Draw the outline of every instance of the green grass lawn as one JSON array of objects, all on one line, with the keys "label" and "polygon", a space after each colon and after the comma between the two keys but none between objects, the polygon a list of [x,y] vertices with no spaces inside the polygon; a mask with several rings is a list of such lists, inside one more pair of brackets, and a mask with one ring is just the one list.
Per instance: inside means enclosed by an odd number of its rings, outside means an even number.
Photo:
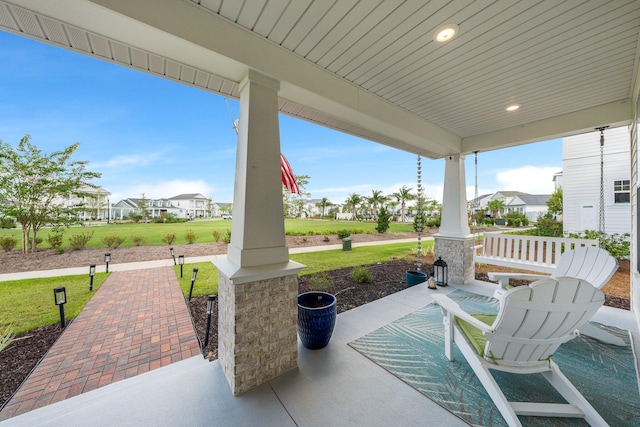
[{"label": "green grass lawn", "polygon": [[[174,244],[181,244],[188,243],[184,235],[189,231],[193,232],[197,237],[196,243],[207,243],[214,242],[213,232],[215,230],[222,234],[231,229],[231,221],[225,220],[203,220],[184,223],[160,224],[153,223],[127,224],[106,224],[102,222],[93,222],[94,226],[76,226],[65,230],[63,247],[69,247],[69,236],[87,233],[94,233],[86,247],[93,248],[107,247],[103,242],[103,237],[114,235],[127,238],[121,246],[125,247],[134,245],[133,238],[137,236],[144,238],[143,246],[159,246],[166,245],[162,238],[175,232],[176,238]],[[324,235],[335,235],[340,230],[348,230],[354,233],[375,233],[376,224],[372,222],[285,219],[285,233],[293,235],[305,235],[309,234]],[[388,233],[398,233],[413,232],[412,224],[392,222],[390,226]],[[18,241],[17,249],[21,249],[21,230],[17,228],[9,230],[5,229],[0,230],[0,235],[13,235]],[[49,247],[46,240],[50,229],[42,229],[38,234],[43,240],[39,247],[45,248]]]},{"label": "green grass lawn", "polygon": [[[21,280],[0,282],[0,332],[2,327],[10,323],[17,334],[34,328],[59,322],[59,308],[54,304],[53,289],[60,286],[66,286],[68,302],[65,307],[65,318],[70,319],[75,318],[93,294],[89,292],[89,275],[79,275],[50,278]],[[305,275],[342,268],[372,264],[415,255],[417,243],[399,243],[385,245],[357,247],[350,251],[334,250],[295,254],[291,254],[290,259],[308,266],[300,273]],[[188,297],[193,269],[197,266],[198,272],[191,297],[218,293],[218,272],[210,262],[184,264],[182,278],[180,278],[180,266],[174,266],[184,297]],[[96,273],[94,280],[94,293],[108,277],[108,273]],[[433,245],[433,241],[426,241],[425,246]]]}]

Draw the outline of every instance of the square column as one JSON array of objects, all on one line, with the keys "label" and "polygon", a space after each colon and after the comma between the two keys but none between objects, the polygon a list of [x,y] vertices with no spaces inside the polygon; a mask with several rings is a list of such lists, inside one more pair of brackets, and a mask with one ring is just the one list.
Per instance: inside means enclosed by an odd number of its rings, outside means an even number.
[{"label": "square column", "polygon": [[276,377],[297,366],[297,306],[298,284],[297,275],[304,265],[290,261],[285,239],[281,176],[278,113],[278,98],[279,82],[250,69],[240,85],[240,109],[231,241],[228,246],[227,259],[213,262],[219,271],[219,317],[218,324],[219,360],[226,378],[234,395],[239,395]]},{"label": "square column", "polygon": [[473,254],[474,238],[471,234],[468,222],[466,191],[466,182],[464,164],[464,156],[456,155],[450,155],[445,158],[445,174],[443,200],[439,233],[435,235],[434,255],[436,258],[440,256],[447,263],[449,272],[449,281],[466,285],[470,283],[475,279],[475,267]]}]

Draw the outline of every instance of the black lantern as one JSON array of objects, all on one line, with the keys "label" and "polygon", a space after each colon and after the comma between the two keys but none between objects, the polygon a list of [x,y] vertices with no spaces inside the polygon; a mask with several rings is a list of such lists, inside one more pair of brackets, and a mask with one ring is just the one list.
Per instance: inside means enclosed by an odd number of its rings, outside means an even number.
[{"label": "black lantern", "polygon": [[196,280],[198,271],[198,268],[193,268],[190,290],[189,294],[188,301],[191,301],[192,293],[194,284]]},{"label": "black lantern", "polygon": [[64,304],[66,304],[66,291],[65,287],[54,288],[54,300],[55,304],[59,306],[60,314],[60,319],[61,327],[64,328],[66,327],[64,309]]},{"label": "black lantern", "polygon": [[170,247],[170,253],[173,259],[174,263],[174,265],[177,265],[176,258],[174,251],[174,248],[172,247]]},{"label": "black lantern", "polygon": [[183,275],[183,269],[185,258],[185,256],[183,255],[179,255],[178,258],[178,263],[180,266],[180,276],[182,279]]},{"label": "black lantern", "polygon": [[108,274],[109,269],[110,255],[110,253],[106,253],[105,252],[104,259],[106,266],[106,271]]},{"label": "black lantern", "polygon": [[433,274],[435,281],[438,286],[448,286],[448,268],[446,262],[441,259],[443,258],[439,257],[437,258],[439,259],[434,262],[433,267],[434,272]]},{"label": "black lantern", "polygon": [[90,280],[90,291],[92,291],[93,287],[93,283],[96,267],[96,265],[91,263],[89,272]]},{"label": "black lantern", "polygon": [[205,337],[204,345],[205,347],[208,345],[209,337],[209,333],[212,315],[214,313],[214,309],[215,305],[216,295],[209,295],[208,297],[207,310],[207,321]]}]

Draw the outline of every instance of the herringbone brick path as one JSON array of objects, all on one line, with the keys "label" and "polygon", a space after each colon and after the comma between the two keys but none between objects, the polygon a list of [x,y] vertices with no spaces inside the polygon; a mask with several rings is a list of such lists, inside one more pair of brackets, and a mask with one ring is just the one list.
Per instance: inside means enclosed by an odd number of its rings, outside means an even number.
[{"label": "herringbone brick path", "polygon": [[0,413],[0,421],[95,389],[169,364],[201,354],[189,312],[173,269],[166,267],[112,273],[77,317],[67,328],[22,386]]}]

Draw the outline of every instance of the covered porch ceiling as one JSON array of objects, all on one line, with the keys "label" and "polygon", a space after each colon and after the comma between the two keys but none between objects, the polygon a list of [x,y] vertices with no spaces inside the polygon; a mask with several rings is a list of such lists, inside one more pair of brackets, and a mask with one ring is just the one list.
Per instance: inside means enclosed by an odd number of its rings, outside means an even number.
[{"label": "covered porch ceiling", "polygon": [[[0,0],[0,29],[19,34],[229,97],[238,97],[238,84],[251,68],[281,81],[280,112],[430,158],[496,149],[590,131],[596,126],[629,124],[639,84],[640,0],[497,1],[393,0]],[[443,44],[433,40],[434,31],[447,23],[459,26],[458,36]],[[511,113],[504,110],[510,104],[520,104],[520,109]]]}]

